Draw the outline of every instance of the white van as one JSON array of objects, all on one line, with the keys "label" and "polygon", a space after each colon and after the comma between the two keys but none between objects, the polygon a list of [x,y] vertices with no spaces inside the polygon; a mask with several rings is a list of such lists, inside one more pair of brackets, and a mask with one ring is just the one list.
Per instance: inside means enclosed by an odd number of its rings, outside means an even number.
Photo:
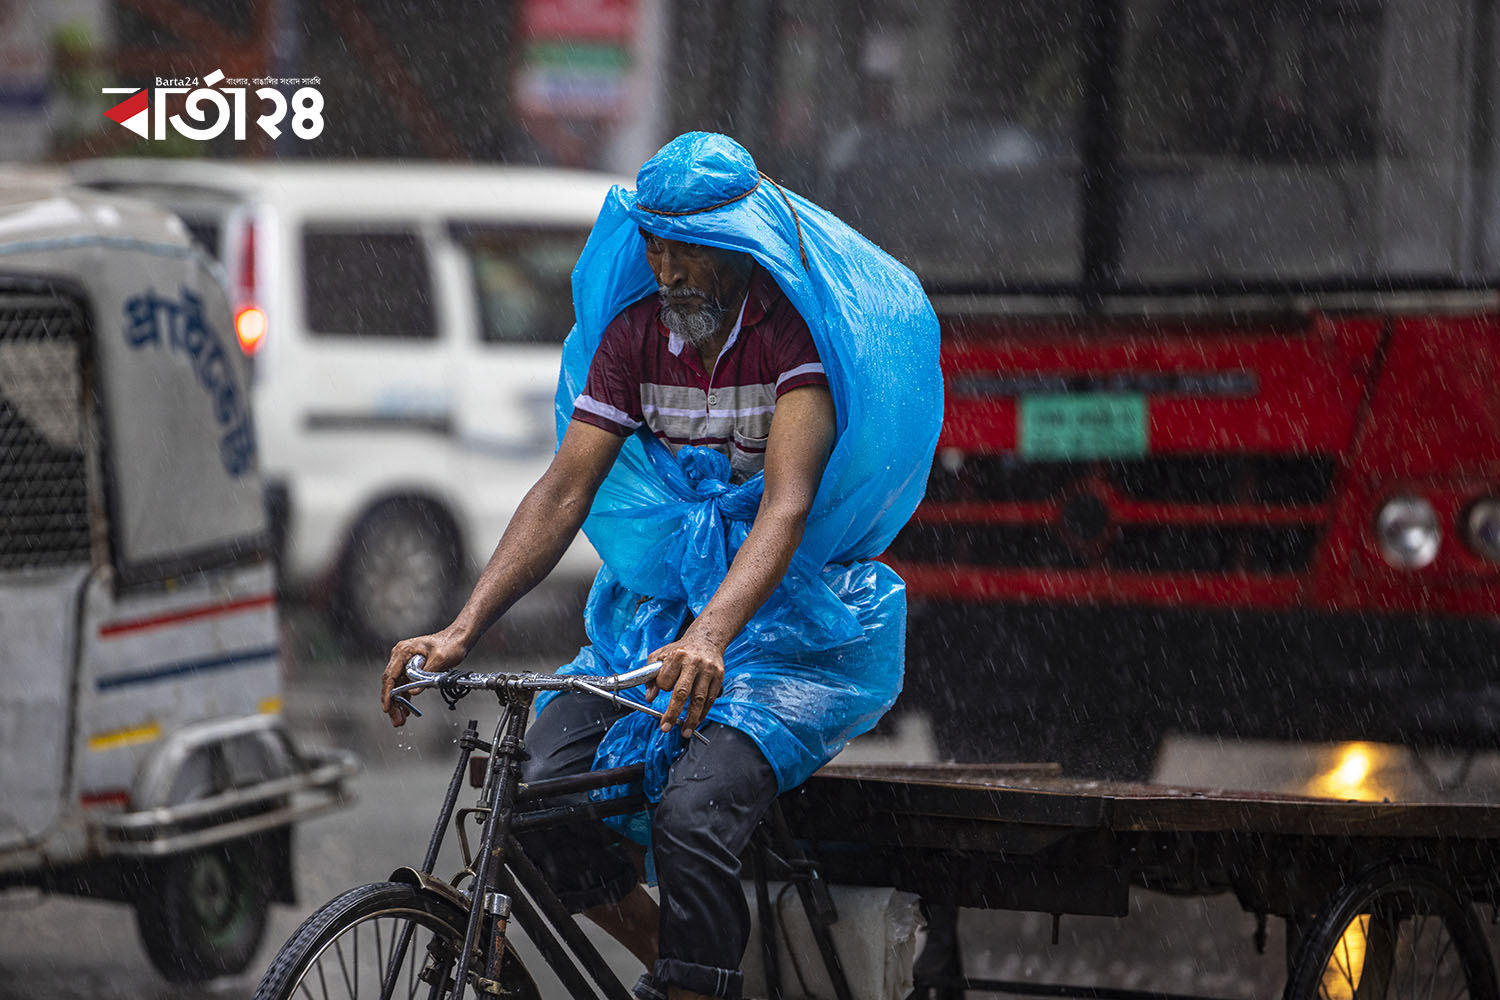
[{"label": "white van", "polygon": [[[445,625],[467,584],[482,566],[526,490],[544,470],[556,443],[552,407],[562,341],[572,324],[570,274],[613,177],[570,171],[451,165],[240,164],[117,160],[79,163],[72,174],[82,184],[144,196],[170,207],[226,268],[241,346],[254,357],[257,422],[286,583],[317,597],[326,596],[351,636],[379,645]],[[582,587],[597,569],[597,556],[580,536],[554,576]]]},{"label": "white van", "polygon": [[21,886],[130,902],[150,960],[170,979],[202,980],[244,969],[259,946],[269,901],[293,902],[292,824],[343,803],[356,762],[349,754],[296,745],[283,724],[279,629],[247,385],[248,366],[233,345],[232,315],[216,270],[174,217],[152,205],[68,188],[47,177],[4,173],[0,175],[0,651],[0,890]]}]

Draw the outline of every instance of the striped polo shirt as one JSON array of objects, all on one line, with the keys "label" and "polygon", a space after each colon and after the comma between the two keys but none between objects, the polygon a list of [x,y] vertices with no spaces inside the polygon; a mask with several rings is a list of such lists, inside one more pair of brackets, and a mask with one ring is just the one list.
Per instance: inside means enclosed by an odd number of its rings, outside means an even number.
[{"label": "striped polo shirt", "polygon": [[623,309],[605,331],[592,363],[583,393],[575,399],[573,418],[625,437],[643,424],[674,452],[688,444],[716,448],[730,459],[733,483],[743,482],[763,469],[766,444],[776,400],[785,392],[805,385],[827,385],[827,377],[806,324],[769,274],[757,266],[737,322],[711,372],[705,370],[697,351],[659,322],[660,301],[655,293]]}]

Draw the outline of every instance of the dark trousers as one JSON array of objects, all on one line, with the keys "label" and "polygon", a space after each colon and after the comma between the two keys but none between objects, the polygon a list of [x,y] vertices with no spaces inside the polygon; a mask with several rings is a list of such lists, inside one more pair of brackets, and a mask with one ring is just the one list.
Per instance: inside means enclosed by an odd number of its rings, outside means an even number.
[{"label": "dark trousers", "polygon": [[[749,937],[749,912],[739,880],[739,856],[777,793],[776,775],[753,740],[733,728],[710,723],[702,728],[708,744],[693,739],[674,766],[653,818],[653,853],[660,893],[659,960],[651,975],[658,989],[674,986],[732,1000],[740,996],[741,976],[738,970]],[[533,831],[520,837],[522,845],[572,913],[621,900],[638,882],[635,867],[620,837],[603,824],[597,822]],[[548,705],[526,734],[529,757],[521,769],[524,781],[588,772],[603,734],[624,712],[599,698],[583,694],[561,694]],[[586,792],[571,798],[586,802]]]}]

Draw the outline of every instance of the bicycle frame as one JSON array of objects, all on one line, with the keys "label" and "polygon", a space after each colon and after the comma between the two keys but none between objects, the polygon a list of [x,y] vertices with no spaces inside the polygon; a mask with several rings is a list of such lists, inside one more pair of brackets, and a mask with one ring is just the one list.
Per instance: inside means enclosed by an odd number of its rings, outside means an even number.
[{"label": "bicycle frame", "polygon": [[[393,694],[427,685],[439,687],[451,706],[469,690],[494,690],[502,708],[490,743],[479,739],[476,721],[470,719],[459,741],[458,758],[420,870],[398,869],[391,879],[420,885],[467,907],[468,919],[455,973],[452,1000],[463,1000],[476,950],[483,965],[476,979],[477,992],[498,992],[510,918],[513,913],[546,963],[573,997],[633,1000],[631,993],[608,965],[519,843],[514,834],[588,819],[595,820],[638,812],[650,804],[639,791],[603,801],[546,806],[547,801],[560,796],[635,783],[644,778],[643,764],[520,783],[520,764],[526,758],[524,737],[535,691],[556,688],[559,679],[534,675],[432,675],[409,667],[408,672],[420,681],[397,688]],[[760,843],[753,858],[763,921],[766,915],[765,882],[770,860],[775,859],[789,878],[795,881],[826,968],[840,1000],[852,997],[828,929],[838,917],[815,868],[797,856],[792,837],[778,809],[773,804],[769,828],[781,855]],[[650,710],[617,696],[617,691],[654,678],[656,664],[607,679],[569,679],[569,687],[638,710]],[[450,884],[432,876],[450,823],[458,833],[465,866]],[[489,754],[477,807],[457,810],[459,793],[476,750]],[[381,1000],[389,1000],[413,930],[407,927],[393,952],[382,985]],[[762,933],[771,996],[779,998],[773,930],[763,922]],[[470,816],[483,820],[483,829],[473,852],[463,828]],[[431,1000],[439,998],[445,977],[432,981]]]},{"label": "bicycle frame", "polygon": [[[598,819],[640,811],[648,802],[639,792],[603,802],[538,808],[519,815],[516,807],[528,803],[543,803],[557,796],[636,782],[645,774],[642,764],[520,785],[520,763],[524,758],[524,733],[533,695],[530,691],[498,692],[502,707],[492,742],[486,743],[477,736],[477,723],[471,719],[459,741],[459,755],[419,874],[408,869],[396,872],[396,877],[430,886],[440,849],[454,815],[466,866],[452,882],[442,884],[467,902],[468,924],[455,975],[453,1000],[463,1000],[477,945],[483,944],[479,984],[498,983],[508,923],[513,911],[546,963],[574,997],[604,997],[610,1000],[631,1000],[631,996],[513,836],[517,833],[583,819]],[[477,808],[457,810],[458,796],[476,750],[490,754]],[[471,815],[483,819],[483,830],[472,854],[462,825]],[[390,972],[400,967],[409,943],[409,928],[391,956]],[[381,995],[387,999],[395,983],[388,978]],[[590,985],[579,970],[580,964],[596,985]],[[468,882],[468,893],[458,887]]]}]

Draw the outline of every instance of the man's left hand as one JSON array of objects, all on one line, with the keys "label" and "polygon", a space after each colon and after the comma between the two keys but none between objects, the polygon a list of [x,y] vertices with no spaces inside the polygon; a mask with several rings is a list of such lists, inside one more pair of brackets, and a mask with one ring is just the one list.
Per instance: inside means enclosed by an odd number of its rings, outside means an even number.
[{"label": "man's left hand", "polygon": [[672,694],[663,717],[660,729],[667,731],[680,720],[684,739],[690,739],[723,689],[724,667],[722,650],[710,643],[686,636],[653,652],[649,659],[662,661],[663,665],[654,683],[648,685],[647,696],[653,699],[659,691],[670,690]]}]

